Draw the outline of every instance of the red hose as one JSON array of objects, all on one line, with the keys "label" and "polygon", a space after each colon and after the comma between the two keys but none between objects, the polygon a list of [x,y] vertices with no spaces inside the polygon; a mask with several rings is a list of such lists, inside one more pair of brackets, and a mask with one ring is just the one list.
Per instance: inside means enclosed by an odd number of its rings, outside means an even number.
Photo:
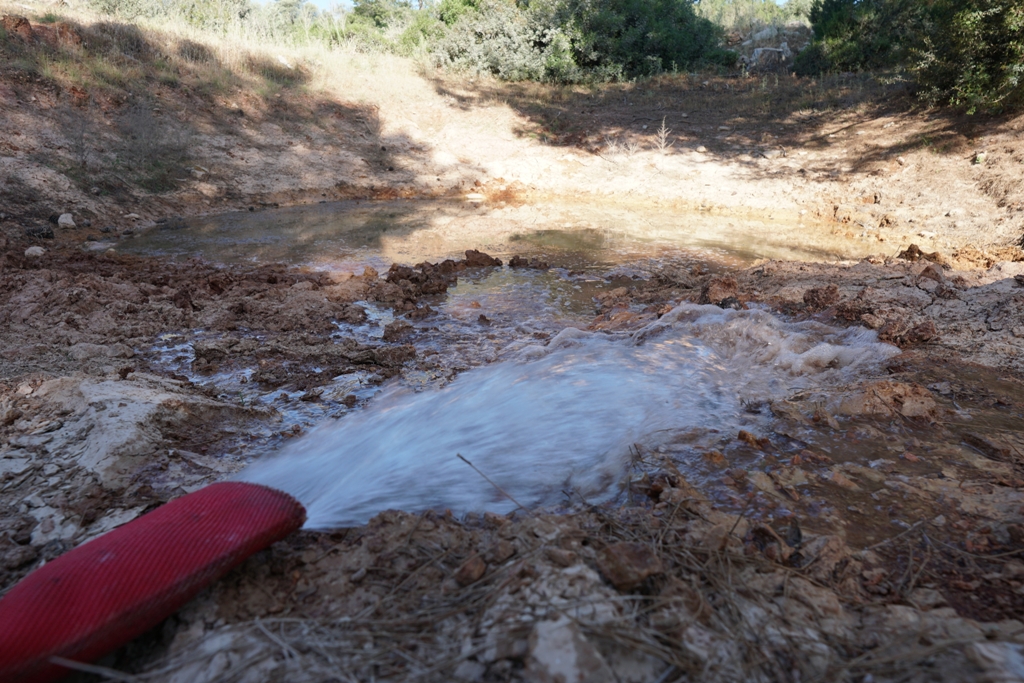
[{"label": "red hose", "polygon": [[53,656],[89,663],[153,627],[253,553],[297,530],[305,522],[305,508],[288,494],[252,483],[217,483],[173,501],[117,529],[80,546],[31,573],[0,599],[0,680],[4,683],[48,683],[70,673],[68,669],[50,662]]}]

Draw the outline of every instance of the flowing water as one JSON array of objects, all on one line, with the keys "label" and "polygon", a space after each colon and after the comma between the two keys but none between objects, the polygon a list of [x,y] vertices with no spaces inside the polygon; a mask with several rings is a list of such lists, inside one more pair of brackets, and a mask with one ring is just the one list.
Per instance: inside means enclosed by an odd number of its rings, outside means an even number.
[{"label": "flowing water", "polygon": [[[683,440],[711,448],[723,435],[764,426],[770,418],[748,410],[749,406],[798,391],[847,382],[899,353],[865,330],[841,330],[815,323],[788,323],[764,310],[737,311],[685,304],[631,335],[581,332],[594,314],[594,295],[665,266],[698,266],[704,271],[739,267],[765,256],[813,259],[838,252],[826,244],[807,242],[801,251],[785,247],[793,239],[769,220],[741,225],[700,217],[576,208],[556,220],[529,207],[482,212],[477,207],[431,202],[333,204],[201,219],[178,229],[156,230],[118,247],[127,251],[233,262],[283,262],[326,270],[352,270],[457,256],[469,247],[505,258],[514,254],[540,257],[554,265],[549,271],[494,269],[464,276],[435,306],[440,315],[419,323],[418,347],[431,347],[469,368],[454,379],[407,376],[377,393],[365,408],[333,421],[294,402],[316,428],[243,471],[239,478],[289,491],[307,506],[310,528],[358,525],[385,509],[507,512],[518,507],[552,506],[571,501],[605,502],[619,495],[633,452]],[[373,342],[392,318],[391,311],[366,304],[370,319],[364,326],[339,326],[339,334]],[[167,346],[187,361],[188,352],[176,342]],[[349,377],[338,395],[358,391]],[[477,321],[482,312],[490,322],[484,329]],[[280,390],[262,400],[283,399]]]},{"label": "flowing water", "polygon": [[872,331],[842,331],[815,323],[787,323],[764,311],[735,311],[684,303],[655,323],[629,336],[602,335],[568,328],[545,346],[525,346],[511,360],[467,371],[444,389],[416,393],[396,387],[361,413],[318,428],[277,455],[242,472],[241,479],[287,490],[307,506],[309,528],[327,528],[360,524],[384,509],[508,512],[515,508],[555,504],[573,494],[594,503],[617,495],[634,444],[651,447],[697,428],[709,435],[738,430],[756,419],[743,405],[789,394],[804,387],[844,381],[897,353],[893,347],[878,343]]}]

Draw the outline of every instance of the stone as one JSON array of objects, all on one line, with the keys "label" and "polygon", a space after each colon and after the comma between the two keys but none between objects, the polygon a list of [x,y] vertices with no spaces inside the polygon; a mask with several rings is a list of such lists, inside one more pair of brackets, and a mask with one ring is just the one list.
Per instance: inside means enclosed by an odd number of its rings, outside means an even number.
[{"label": "stone", "polygon": [[812,288],[806,291],[803,297],[803,301],[807,308],[813,311],[819,311],[834,305],[840,301],[840,294],[838,288],[835,284],[826,285],[828,286]]},{"label": "stone", "polygon": [[477,681],[482,680],[487,668],[484,664],[473,660],[465,660],[459,664],[453,672],[453,676],[455,680],[464,681]]},{"label": "stone", "polygon": [[941,267],[934,263],[930,263],[923,269],[922,269],[918,275],[919,278],[927,278],[935,281],[941,283],[945,281],[945,276]]},{"label": "stone", "polygon": [[92,358],[130,358],[135,355],[133,350],[126,345],[122,344],[103,345],[84,343],[79,343],[70,348],[69,353],[74,360],[80,361]]},{"label": "stone", "polygon": [[545,555],[548,560],[557,565],[563,567],[568,567],[574,565],[578,557],[575,552],[554,547],[547,547],[545,550]]},{"label": "stone", "polygon": [[778,48],[756,48],[753,52],[750,62],[760,70],[768,71],[778,69],[785,61],[785,57],[783,51]]},{"label": "stone", "polygon": [[403,340],[412,334],[413,330],[412,325],[400,320],[396,320],[386,325],[384,329],[382,339],[387,342],[394,342]]},{"label": "stone", "polygon": [[913,327],[906,333],[905,337],[907,344],[919,344],[937,340],[940,335],[934,322],[929,320],[919,324]]},{"label": "stone", "polygon": [[57,226],[64,228],[72,228],[76,227],[72,214],[68,213],[64,213],[58,217]]},{"label": "stone", "polygon": [[850,416],[879,415],[888,416],[899,414],[905,417],[933,417],[939,408],[928,390],[916,384],[905,384],[885,379],[868,385],[860,392],[843,400],[839,407],[839,414]]},{"label": "stone", "polygon": [[597,555],[597,563],[602,575],[619,591],[629,591],[638,586],[649,577],[663,573],[664,569],[660,559],[649,546],[641,543],[619,542],[606,547]]},{"label": "stone", "polygon": [[487,254],[476,250],[467,250],[465,253],[466,257],[465,262],[467,267],[479,267],[502,266],[502,261]]},{"label": "stone", "polygon": [[42,256],[46,253],[45,249],[39,246],[33,246],[26,249],[24,253],[25,256],[31,258],[37,258]]},{"label": "stone", "polygon": [[714,276],[708,280],[703,287],[698,302],[703,305],[712,304],[716,305],[728,298],[736,297],[738,292],[738,284],[735,278],[728,276]]},{"label": "stone", "polygon": [[15,570],[35,561],[39,557],[38,549],[29,545],[21,545],[13,548],[4,555],[2,563],[4,568],[10,570]]},{"label": "stone", "polygon": [[861,490],[859,486],[839,471],[834,470],[829,478],[830,482],[842,488],[853,491]]},{"label": "stone", "polygon": [[1024,679],[1024,645],[1005,642],[975,642],[966,647],[965,651],[969,658],[985,672],[985,680],[991,683],[1018,683]]},{"label": "stone", "polygon": [[461,586],[466,586],[476,582],[486,573],[487,565],[483,558],[478,555],[474,555],[461,565],[456,571],[454,575],[455,581]]},{"label": "stone", "polygon": [[616,679],[615,674],[599,652],[584,636],[572,620],[564,616],[556,620],[549,620],[538,623],[531,634],[524,679],[532,683],[613,683]]},{"label": "stone", "polygon": [[30,23],[25,17],[14,15],[5,15],[0,20],[0,27],[9,35],[15,35],[23,40],[28,41],[32,40],[34,36],[32,27]]}]

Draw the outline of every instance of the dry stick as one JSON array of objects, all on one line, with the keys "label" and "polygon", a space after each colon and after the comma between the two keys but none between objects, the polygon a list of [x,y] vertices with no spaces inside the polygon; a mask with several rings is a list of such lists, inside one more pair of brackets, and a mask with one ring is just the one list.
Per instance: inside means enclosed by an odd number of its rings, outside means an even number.
[{"label": "dry stick", "polygon": [[282,649],[286,655],[299,660],[299,653],[281,638],[271,633],[262,622],[259,617],[256,617],[253,623],[262,634]]},{"label": "dry stick", "polygon": [[51,656],[49,662],[72,670],[99,675],[105,678],[126,683],[138,683],[139,679],[135,676],[102,666],[83,663],[57,656]]},{"label": "dry stick", "polygon": [[901,538],[915,530],[926,522],[922,521],[918,521],[910,527],[895,536],[885,539],[873,545],[863,549],[865,551],[870,551],[892,542]]},{"label": "dry stick", "polygon": [[519,503],[516,499],[503,489],[480,470],[461,454],[457,454],[457,458],[458,458],[468,465],[496,489],[517,505],[517,509],[521,509],[526,510],[525,506]]}]

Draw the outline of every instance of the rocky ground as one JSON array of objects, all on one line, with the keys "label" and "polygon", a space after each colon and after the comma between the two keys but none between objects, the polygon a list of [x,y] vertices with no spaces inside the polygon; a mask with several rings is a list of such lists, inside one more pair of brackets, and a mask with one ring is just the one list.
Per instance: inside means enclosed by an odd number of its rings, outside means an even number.
[{"label": "rocky ground", "polygon": [[[835,390],[787,395],[748,409],[772,416],[770,431],[722,435],[713,449],[680,443],[637,455],[625,497],[615,506],[454,518],[443,513],[385,512],[361,528],[297,534],[256,555],[159,627],[100,663],[126,680],[197,681],[455,680],[604,681],[744,680],[1007,681],[1024,679],[1024,414],[1024,254],[1013,244],[1023,232],[1020,119],[981,121],[887,104],[885,87],[857,76],[811,84],[775,74],[727,78],[681,76],[641,85],[582,90],[457,81],[395,68],[389,60],[354,56],[347,81],[313,87],[317,65],[289,52],[299,74],[240,67],[210,47],[205,59],[181,35],[134,31],[74,13],[62,24],[5,21],[0,76],[0,347],[0,588],[5,589],[42,563],[171,499],[240,470],[250,459],[303,432],[306,424],[360,409],[370,394],[357,390],[420,372],[448,376],[460,369],[418,332],[457,280],[498,267],[480,251],[443,263],[348,272],[135,257],[90,247],[211,211],[338,198],[479,195],[481,216],[534,201],[614,199],[731,220],[740,217],[797,225],[793,240],[826,232],[849,253],[881,253],[862,260],[816,263],[770,260],[725,272],[665,265],[596,295],[590,330],[637,330],[683,301],[734,308],[763,306],[791,319],[870,329],[903,351],[876,376]],[[131,174],[129,141],[148,124],[165,131],[161,149],[173,151],[171,128],[192,140],[165,188],[155,169]],[[140,92],[40,65],[39,56],[130,69],[175,67]],[[224,90],[200,88],[213,72],[236,79]],[[371,304],[395,316],[386,327],[366,315]],[[372,342],[350,332],[358,325],[384,327]]]}]

